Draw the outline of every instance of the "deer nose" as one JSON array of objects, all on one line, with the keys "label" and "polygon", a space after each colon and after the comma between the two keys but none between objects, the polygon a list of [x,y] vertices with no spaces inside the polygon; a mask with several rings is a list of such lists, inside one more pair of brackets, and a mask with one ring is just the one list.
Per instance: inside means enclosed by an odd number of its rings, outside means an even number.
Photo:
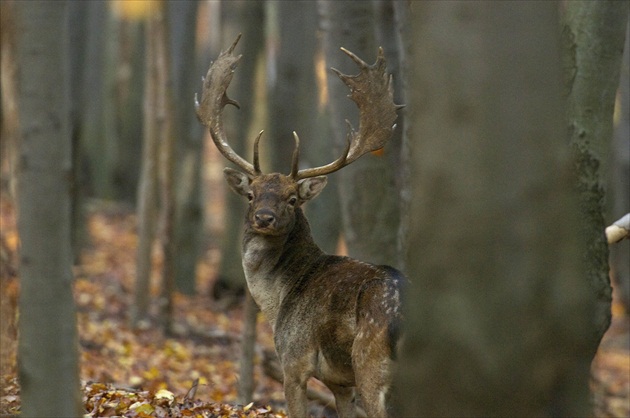
[{"label": "deer nose", "polygon": [[267,209],[261,209],[255,212],[255,220],[258,227],[266,227],[275,223],[275,214],[271,210]]}]

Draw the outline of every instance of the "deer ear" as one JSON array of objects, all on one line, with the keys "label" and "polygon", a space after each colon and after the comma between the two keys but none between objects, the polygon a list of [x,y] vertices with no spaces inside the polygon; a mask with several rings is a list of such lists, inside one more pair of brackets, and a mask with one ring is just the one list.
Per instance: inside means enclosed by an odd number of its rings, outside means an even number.
[{"label": "deer ear", "polygon": [[246,196],[251,189],[250,188],[251,179],[245,174],[237,170],[229,168],[224,168],[224,175],[226,179],[228,184],[232,190],[238,194]]},{"label": "deer ear", "polygon": [[318,176],[316,177],[308,178],[298,181],[298,190],[299,196],[302,201],[307,201],[317,196],[323,190],[327,183],[327,176]]}]

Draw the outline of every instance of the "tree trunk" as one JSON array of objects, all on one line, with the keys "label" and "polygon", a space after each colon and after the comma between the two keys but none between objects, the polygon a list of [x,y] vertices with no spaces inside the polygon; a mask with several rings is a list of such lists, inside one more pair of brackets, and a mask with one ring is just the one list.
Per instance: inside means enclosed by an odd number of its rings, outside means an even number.
[{"label": "tree trunk", "polygon": [[86,162],[85,146],[81,138],[84,109],[83,92],[86,90],[91,91],[91,86],[84,85],[87,59],[88,20],[90,4],[83,2],[69,2],[69,19],[72,23],[69,27],[69,41],[72,46],[69,52],[69,70],[71,79],[70,104],[70,130],[72,144],[71,151],[73,168],[71,194],[71,229],[73,260],[75,264],[79,263],[82,249],[89,239],[86,227],[85,200],[87,194],[87,174],[84,166]]},{"label": "tree trunk", "polygon": [[84,87],[82,101],[82,122],[80,134],[86,167],[90,194],[94,197],[112,199],[116,196],[113,181],[113,172],[115,153],[118,137],[115,127],[114,98],[116,74],[115,69],[118,37],[115,28],[115,20],[110,12],[106,2],[90,2],[88,13],[89,28],[87,35],[86,65],[83,82]]},{"label": "tree trunk", "polygon": [[139,183],[137,212],[138,232],[138,250],[134,303],[132,307],[131,320],[134,327],[140,326],[140,321],[147,317],[150,299],[152,263],[152,251],[155,235],[158,197],[157,188],[159,145],[157,126],[157,116],[158,74],[156,62],[157,44],[155,22],[151,18],[147,20],[145,29],[146,47],[146,63],[144,96],[143,155],[141,163],[141,174]]},{"label": "tree trunk", "polygon": [[249,291],[246,291],[246,299],[244,304],[243,323],[243,328],[241,338],[241,350],[238,385],[237,389],[238,395],[237,401],[241,404],[246,404],[252,401],[255,387],[254,376],[254,365],[257,319],[259,310]]},{"label": "tree trunk", "polygon": [[414,124],[411,146],[412,215],[407,267],[412,286],[407,297],[407,330],[396,387],[402,401],[401,416],[589,416],[589,368],[592,355],[587,337],[591,331],[594,301],[579,259],[584,246],[575,227],[579,221],[571,171],[571,155],[566,145],[560,79],[557,3],[507,2],[463,2],[413,2],[413,32],[410,119]]},{"label": "tree trunk", "polygon": [[[618,108],[615,112],[618,118],[615,128],[613,143],[612,182],[613,200],[612,215],[608,220],[617,219],[626,213],[630,212],[630,25],[627,25],[626,40],[622,62],[619,92]],[[630,240],[626,240],[617,245],[610,247],[611,267],[619,294],[627,312],[630,313],[630,265],[629,261],[630,247]]]},{"label": "tree trunk", "polygon": [[161,312],[161,324],[167,336],[173,333],[175,280],[174,271],[177,250],[175,246],[174,232],[175,214],[175,156],[174,113],[171,70],[170,29],[166,0],[159,0],[156,4],[156,9],[152,17],[155,21],[156,51],[156,62],[158,75],[157,112],[156,128],[159,134],[160,172],[159,176],[161,193],[161,231],[160,235],[163,259],[162,267]]},{"label": "tree trunk", "polygon": [[116,21],[119,34],[117,61],[118,75],[115,82],[116,92],[113,102],[115,106],[115,118],[118,143],[115,149],[112,177],[116,198],[132,205],[137,201],[137,195],[140,172],[139,162],[142,154],[142,111],[144,68],[144,52],[143,21],[127,17]]},{"label": "tree trunk", "polygon": [[[406,85],[404,80],[403,61],[407,52],[403,43],[402,32],[405,26],[407,12],[405,3],[395,0],[375,0],[377,23],[377,44],[383,47],[388,60],[388,70],[393,75],[394,103],[403,104],[408,102]],[[405,261],[404,252],[407,229],[404,217],[407,212],[409,201],[408,173],[405,171],[408,166],[408,153],[406,149],[406,133],[407,129],[406,110],[402,109],[398,111],[398,117],[396,121],[398,128],[394,130],[392,139],[390,143],[390,162],[399,169],[394,171],[394,176],[400,217],[396,234],[397,243],[396,248],[397,255],[396,266],[403,270]]]},{"label": "tree trunk", "polygon": [[16,3],[17,21],[21,30],[18,49],[19,59],[20,122],[22,135],[19,175],[19,214],[21,290],[20,294],[19,375],[21,390],[22,415],[30,417],[47,416],[80,417],[82,413],[79,385],[77,328],[72,288],[70,229],[70,203],[71,145],[69,127],[69,104],[67,2],[29,1]]},{"label": "tree trunk", "polygon": [[580,207],[582,219],[579,224],[583,238],[588,245],[583,257],[586,261],[588,280],[593,292],[597,295],[598,305],[594,319],[594,330],[591,340],[594,353],[610,324],[612,291],[610,286],[608,257],[608,246],[603,232],[607,224],[604,218],[606,207],[605,184],[609,175],[608,168],[611,160],[612,124],[615,98],[619,81],[620,68],[629,8],[628,2],[604,1],[599,2],[581,1],[567,2],[563,23],[566,86],[568,94],[567,121],[569,129],[569,140],[576,156],[577,186],[580,193]]},{"label": "tree trunk", "polygon": [[178,253],[174,268],[175,281],[177,290],[189,295],[195,293],[197,264],[201,251],[204,217],[201,188],[202,182],[202,161],[204,153],[202,125],[198,123],[195,112],[191,110],[191,102],[199,85],[199,75],[195,58],[198,2],[175,2],[169,1],[169,14],[171,22],[171,39],[173,86],[175,109],[175,134],[178,139],[177,146],[176,175],[177,179],[175,237]]},{"label": "tree trunk", "polygon": [[[384,150],[383,155],[372,154],[364,157],[338,173],[343,231],[349,254],[356,258],[378,264],[396,264],[398,260],[397,234],[400,217],[400,209],[396,184],[395,163],[398,159],[397,146],[390,143]],[[335,67],[345,74],[358,74],[356,64],[338,49],[342,46],[353,52],[370,64],[376,60],[377,48],[375,40],[375,18],[372,2],[353,1],[337,2],[321,0],[318,4],[320,16],[320,26],[323,32],[323,42],[327,66]],[[331,75],[328,79],[328,89],[330,96],[330,118],[337,156],[341,154],[346,142],[347,126],[345,120],[358,121],[358,112],[354,103],[346,97],[350,92],[337,77]]]}]

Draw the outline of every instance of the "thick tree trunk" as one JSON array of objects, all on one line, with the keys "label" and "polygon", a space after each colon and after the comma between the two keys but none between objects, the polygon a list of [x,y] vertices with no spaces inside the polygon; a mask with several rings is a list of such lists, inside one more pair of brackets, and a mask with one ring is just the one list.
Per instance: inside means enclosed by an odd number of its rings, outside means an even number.
[{"label": "thick tree trunk", "polygon": [[[396,184],[395,163],[398,159],[397,152],[398,146],[390,144],[384,148],[383,155],[368,155],[334,175],[339,177],[339,193],[343,226],[343,232],[349,254],[356,258],[378,264],[396,264],[398,260],[397,235],[400,218],[400,209]],[[337,2],[321,0],[318,4],[327,67],[334,67],[346,74],[358,74],[357,66],[338,48],[343,47],[350,50],[370,64],[376,60],[377,46],[375,40],[375,20],[373,3],[366,1],[351,1]],[[330,120],[335,143],[336,155],[341,154],[346,142],[347,127],[346,119],[356,124],[358,112],[353,102],[347,98],[348,90],[336,76],[328,76],[328,89],[330,96]]]},{"label": "thick tree trunk", "polygon": [[[619,92],[618,108],[615,112],[618,116],[613,141],[612,184],[613,197],[612,216],[608,220],[618,219],[622,214],[630,212],[630,23],[626,32],[626,40],[622,62]],[[630,264],[629,260],[630,248],[630,240],[626,240],[610,248],[611,266],[617,288],[627,312],[630,313]]]},{"label": "thick tree trunk", "polygon": [[592,329],[594,301],[579,258],[584,247],[575,226],[579,221],[571,171],[571,156],[565,141],[564,116],[561,96],[557,4],[525,2],[465,2],[413,2],[412,78],[410,119],[415,124],[411,143],[412,215],[407,267],[412,286],[408,295],[407,328],[397,386],[402,404],[399,416],[589,416],[588,395],[589,368],[592,355],[587,338]]},{"label": "thick tree trunk", "polygon": [[20,121],[22,137],[19,173],[19,217],[18,226],[21,240],[20,259],[21,290],[20,295],[19,373],[22,406],[21,415],[30,417],[49,416],[80,417],[82,413],[79,385],[77,328],[72,289],[70,227],[71,145],[69,127],[69,104],[67,2],[29,1],[16,3],[17,20],[20,31],[18,54],[19,63]]},{"label": "thick tree trunk", "polygon": [[[249,143],[253,139],[254,133],[264,129],[263,123],[259,118],[252,129],[252,122],[256,118],[257,100],[256,86],[258,63],[263,50],[264,34],[264,4],[261,0],[251,1],[238,0],[222,4],[222,15],[224,27],[222,49],[227,48],[242,30],[243,36],[238,48],[244,59],[239,63],[238,76],[234,78],[230,95],[242,105],[240,110],[231,109],[225,112],[225,123],[231,147],[241,156],[251,156],[252,152]],[[245,209],[242,197],[237,195],[226,187],[225,229],[221,245],[221,258],[217,280],[213,293],[215,297],[231,299],[236,294],[241,295],[245,286],[245,279],[241,264],[241,235]],[[261,146],[264,151],[264,137]]]},{"label": "thick tree trunk", "polygon": [[569,129],[569,140],[576,156],[577,186],[580,193],[581,233],[588,246],[583,256],[588,274],[588,280],[593,292],[597,295],[598,305],[594,319],[593,334],[591,338],[593,353],[610,324],[612,291],[610,286],[607,243],[603,232],[607,224],[604,218],[606,211],[606,195],[604,185],[608,180],[613,126],[612,121],[620,71],[620,67],[630,3],[606,0],[598,2],[584,1],[567,1],[563,31],[566,85],[568,94],[567,121]]}]

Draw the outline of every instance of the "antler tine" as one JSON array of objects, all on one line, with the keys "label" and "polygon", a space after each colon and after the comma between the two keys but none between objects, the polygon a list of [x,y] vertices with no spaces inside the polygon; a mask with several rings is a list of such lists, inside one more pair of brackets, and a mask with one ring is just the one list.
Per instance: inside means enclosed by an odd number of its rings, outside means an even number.
[{"label": "antler tine", "polygon": [[[348,50],[343,47],[340,47],[341,51],[343,52],[351,58],[361,69],[368,68],[369,66],[368,64],[352,52]],[[381,47],[379,47],[379,57],[381,56],[383,52]]]},{"label": "antler tine", "polygon": [[253,163],[254,171],[256,175],[260,175],[261,173],[259,162],[259,142],[264,130],[261,130],[257,136],[254,141],[254,146]]},{"label": "antler tine", "polygon": [[213,141],[218,149],[225,158],[232,162],[252,177],[260,174],[257,162],[257,155],[255,155],[255,165],[251,164],[241,157],[229,146],[225,132],[223,128],[222,113],[224,107],[229,104],[240,108],[238,103],[228,97],[226,92],[239,61],[243,55],[234,56],[233,52],[241,37],[240,33],[227,51],[222,51],[216,61],[212,63],[206,76],[203,80],[203,89],[200,104],[195,94],[195,105],[197,116],[201,123],[209,129]]},{"label": "antler tine", "polygon": [[299,150],[300,142],[299,137],[295,131],[293,131],[293,135],[295,142],[295,146],[294,151],[292,155],[292,160],[291,171],[290,176],[295,179],[297,179],[298,174],[299,158]]},{"label": "antler tine", "polygon": [[369,65],[351,51],[342,48],[340,49],[356,63],[360,71],[358,75],[346,75],[335,69],[331,68],[350,89],[350,93],[348,97],[356,103],[359,109],[359,128],[357,133],[348,121],[347,145],[344,154],[334,162],[322,167],[300,170],[297,174],[297,178],[304,178],[331,173],[351,163],[367,153],[382,148],[391,137],[397,116],[396,111],[402,107],[393,103],[393,96],[392,77],[386,73],[386,62],[383,49],[379,48],[375,64]]},{"label": "antler tine", "polygon": [[297,175],[293,176],[296,180],[329,174],[333,172],[337,171],[347,165],[347,156],[350,150],[351,142],[351,136],[349,132],[347,136],[346,146],[344,151],[341,156],[336,160],[324,166],[313,168],[309,168],[297,171]]}]

